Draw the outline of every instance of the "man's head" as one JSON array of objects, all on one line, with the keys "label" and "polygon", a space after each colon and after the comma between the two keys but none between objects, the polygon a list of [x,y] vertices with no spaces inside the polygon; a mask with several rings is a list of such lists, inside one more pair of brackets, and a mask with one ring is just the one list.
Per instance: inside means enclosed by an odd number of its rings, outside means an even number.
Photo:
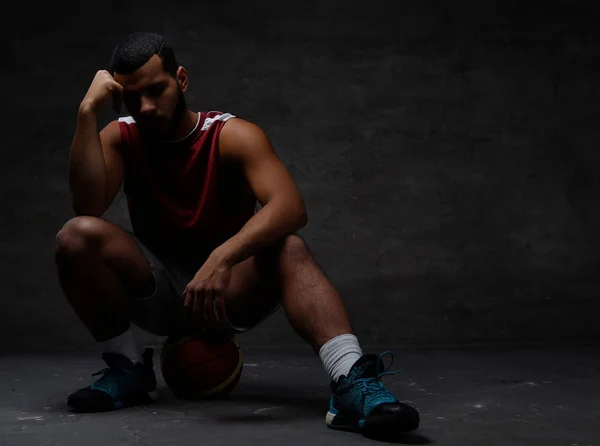
[{"label": "man's head", "polygon": [[145,32],[137,32],[131,34],[114,49],[111,60],[109,70],[117,82],[123,86],[123,101],[129,113],[134,117],[142,133],[160,138],[168,137],[181,121],[187,108],[184,97],[188,84],[188,77],[186,69],[178,65],[172,48],[161,35]]}]

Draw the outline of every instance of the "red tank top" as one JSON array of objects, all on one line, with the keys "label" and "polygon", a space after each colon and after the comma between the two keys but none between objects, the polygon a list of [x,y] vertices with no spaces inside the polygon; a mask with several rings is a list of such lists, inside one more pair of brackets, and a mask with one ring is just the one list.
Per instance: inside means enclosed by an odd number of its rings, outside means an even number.
[{"label": "red tank top", "polygon": [[119,118],[122,157],[124,162],[124,186],[133,232],[158,255],[168,256],[170,262],[185,267],[198,269],[214,249],[238,232],[255,211],[256,200],[248,190],[242,172],[238,167],[225,165],[220,162],[218,141],[221,128],[234,115],[218,112],[200,112],[197,126],[190,135],[180,141],[152,144],[143,141],[132,117]]}]

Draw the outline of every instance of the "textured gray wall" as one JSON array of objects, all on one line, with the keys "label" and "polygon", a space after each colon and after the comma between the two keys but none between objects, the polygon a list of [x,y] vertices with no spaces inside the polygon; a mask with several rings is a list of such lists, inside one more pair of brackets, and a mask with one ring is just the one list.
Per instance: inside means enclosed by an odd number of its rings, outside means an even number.
[{"label": "textured gray wall", "polygon": [[[71,215],[66,174],[68,154],[78,106],[96,70],[106,68],[113,46],[131,30],[152,30],[168,36],[192,78],[188,100],[195,109],[228,111],[263,126],[297,182],[307,201],[310,223],[301,233],[344,297],[363,344],[462,345],[472,343],[525,343],[599,339],[599,190],[599,42],[594,12],[565,2],[548,3],[544,9],[527,6],[524,2],[413,2],[293,2],[293,8],[283,2],[179,2],[171,9],[164,2],[108,3],[98,6],[48,6],[30,17],[24,10],[12,31],[5,29],[5,70],[4,95],[2,145],[2,253],[0,315],[0,348],[91,348],[92,340],[62,297],[53,266],[54,234]],[[303,346],[280,313],[240,339],[243,345]],[[128,226],[126,209],[121,195],[106,217]],[[144,342],[158,342],[158,338],[141,334]]]}]

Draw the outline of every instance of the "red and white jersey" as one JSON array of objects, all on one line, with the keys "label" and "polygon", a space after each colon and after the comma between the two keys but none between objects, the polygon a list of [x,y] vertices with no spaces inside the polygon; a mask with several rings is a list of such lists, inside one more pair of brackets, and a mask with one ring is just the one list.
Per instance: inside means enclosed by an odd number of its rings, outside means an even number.
[{"label": "red and white jersey", "polygon": [[213,112],[200,112],[197,127],[186,137],[177,141],[158,144],[143,142],[133,117],[119,118],[121,138],[121,152],[124,163],[124,189],[127,199],[131,222],[134,233],[159,255],[164,254],[173,263],[192,268],[199,268],[214,249],[237,233],[255,212],[256,200],[248,190],[247,185],[239,168],[225,165],[219,160],[219,134],[225,122],[234,116],[230,113]]}]

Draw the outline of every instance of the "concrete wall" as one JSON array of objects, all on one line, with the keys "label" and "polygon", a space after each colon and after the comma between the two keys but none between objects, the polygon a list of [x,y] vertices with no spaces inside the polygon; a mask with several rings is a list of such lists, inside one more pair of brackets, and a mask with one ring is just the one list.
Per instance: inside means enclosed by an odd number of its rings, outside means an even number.
[{"label": "concrete wall", "polygon": [[[598,107],[599,41],[593,12],[566,2],[548,3],[543,10],[520,2],[376,2],[295,2],[292,7],[282,2],[180,2],[168,9],[165,2],[109,3],[93,6],[48,6],[29,16],[25,10],[4,33],[4,100],[0,182],[3,192],[0,321],[0,348],[91,348],[93,342],[62,296],[53,265],[54,234],[71,215],[66,170],[78,105],[97,69],[106,68],[114,44],[132,30],[152,30],[167,36],[192,77],[188,100],[195,109],[228,111],[263,126],[307,201],[310,223],[301,233],[344,297],[363,344],[460,345],[475,343],[546,343],[598,339],[600,206]],[[280,313],[240,339],[243,345],[303,347]],[[129,225],[122,195],[106,215],[110,220]],[[142,334],[144,342],[159,342],[158,338]]]}]

